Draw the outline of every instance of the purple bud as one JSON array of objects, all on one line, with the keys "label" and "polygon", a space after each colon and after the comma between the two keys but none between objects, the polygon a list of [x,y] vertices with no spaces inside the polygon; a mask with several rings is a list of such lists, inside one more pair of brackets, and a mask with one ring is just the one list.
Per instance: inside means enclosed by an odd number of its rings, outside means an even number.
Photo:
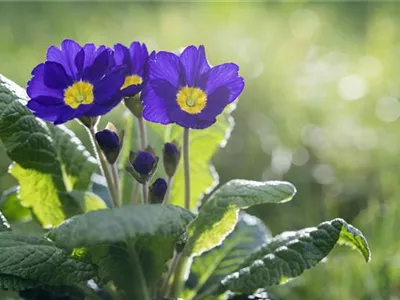
[{"label": "purple bud", "polygon": [[162,178],[157,178],[159,179],[156,179],[150,188],[150,197],[151,203],[162,203],[166,194],[168,186],[166,180]]},{"label": "purple bud", "polygon": [[150,174],[153,170],[156,163],[156,158],[151,154],[147,152],[143,151],[139,151],[136,156],[133,162],[133,167],[136,172],[143,176],[146,176]]},{"label": "purple bud", "polygon": [[103,151],[114,151],[119,149],[120,145],[120,141],[118,135],[114,132],[110,130],[106,129],[105,129],[101,131],[98,131],[95,135],[97,141]]}]

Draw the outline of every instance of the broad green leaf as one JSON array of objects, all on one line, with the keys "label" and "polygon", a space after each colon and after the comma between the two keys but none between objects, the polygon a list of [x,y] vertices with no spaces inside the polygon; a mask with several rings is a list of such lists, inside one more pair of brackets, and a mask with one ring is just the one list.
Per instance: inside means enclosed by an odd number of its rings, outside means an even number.
[{"label": "broad green leaf", "polygon": [[262,221],[255,217],[242,212],[239,215],[239,220],[234,229],[224,241],[221,245],[208,251],[203,253],[201,256],[195,257],[192,264],[188,281],[186,283],[186,289],[181,297],[187,300],[192,299],[197,293],[201,293],[206,289],[214,284],[219,282],[226,276],[236,271],[244,260],[257,248],[265,243],[271,238],[271,234]]},{"label": "broad green leaf", "polygon": [[175,244],[185,233],[186,227],[193,217],[190,212],[182,208],[170,205],[128,205],[121,208],[115,208],[90,212],[83,215],[73,217],[52,230],[48,233],[48,237],[54,241],[58,247],[65,249],[69,251],[80,248],[86,248],[92,257],[92,261],[98,266],[100,278],[104,281],[113,280],[119,289],[123,290],[133,299],[141,299],[139,293],[140,289],[134,287],[142,281],[151,288],[164,270],[166,261],[172,257]]},{"label": "broad green leaf", "polygon": [[60,195],[64,192],[73,190],[84,190],[88,187],[90,176],[96,167],[95,161],[72,132],[62,126],[57,127],[42,121],[34,117],[30,110],[25,107],[27,97],[23,89],[0,74],[0,138],[4,145],[8,156],[15,161],[11,172],[20,182],[21,191],[20,196],[22,205],[31,209],[44,227],[51,227],[62,222],[66,217],[62,208],[64,199]]},{"label": "broad green leaf", "polygon": [[61,185],[59,190],[54,183],[52,175],[39,172],[33,169],[24,169],[21,165],[14,163],[10,169],[10,174],[14,176],[18,181],[20,185],[20,191],[19,195],[21,203],[24,207],[30,207],[37,218],[41,223],[44,228],[50,227],[60,223],[67,217],[62,207],[62,203],[60,195],[58,194],[60,190],[64,189]]},{"label": "broad green leaf", "polygon": [[82,214],[91,211],[103,209],[106,209],[107,207],[106,203],[98,196],[95,193],[89,192],[76,191],[72,191],[67,194],[75,201],[75,202]]},{"label": "broad green leaf", "polygon": [[[190,186],[191,190],[190,208],[194,209],[202,195],[212,190],[218,183],[218,175],[211,163],[211,159],[217,150],[225,145],[233,128],[234,122],[230,115],[235,106],[231,104],[221,115],[217,117],[217,122],[212,126],[203,130],[190,130],[190,160],[191,182]],[[183,128],[177,125],[164,126],[148,123],[151,146],[157,145],[157,150],[162,150],[162,142],[170,142],[175,139],[182,146]],[[170,203],[175,205],[184,206],[184,175],[182,158],[174,178],[172,185]],[[163,167],[161,163],[159,168]]]},{"label": "broad green leaf", "polygon": [[22,206],[20,201],[18,197],[19,186],[14,186],[3,192],[2,196],[0,200],[0,208],[4,215],[10,222],[15,221],[20,221],[25,222],[31,220],[32,218],[30,210]]},{"label": "broad green leaf", "polygon": [[321,223],[316,227],[308,228],[295,232],[286,232],[277,236],[264,246],[260,248],[247,259],[243,263],[239,271],[232,274],[223,279],[218,289],[219,293],[229,290],[236,293],[251,293],[260,288],[284,283],[291,279],[300,275],[305,270],[314,266],[330,253],[336,244],[348,246],[361,252],[366,261],[370,262],[371,254],[367,241],[360,231],[340,218],[334,220]]},{"label": "broad green leaf", "polygon": [[44,238],[30,236],[26,236],[9,232],[2,232],[0,235],[0,280],[4,279],[0,286],[4,287],[25,288],[35,286],[36,284],[45,285],[67,285],[86,281],[96,276],[96,270],[93,265],[79,261],[71,257],[65,252],[57,247],[51,242]]},{"label": "broad green leaf", "polygon": [[23,278],[16,276],[8,275],[4,274],[0,274],[0,290],[15,291],[19,291],[32,288],[39,286],[40,286],[40,283],[36,281],[32,280],[23,279]]},{"label": "broad green leaf", "polygon": [[186,245],[185,252],[187,256],[191,255],[196,256],[221,244],[224,239],[233,229],[237,223],[239,210],[247,208],[254,205],[268,203],[283,203],[291,200],[296,191],[294,186],[287,182],[272,181],[268,182],[260,182],[244,180],[232,180],[220,187],[201,208],[198,216],[190,225],[188,230],[189,236],[188,244]]}]

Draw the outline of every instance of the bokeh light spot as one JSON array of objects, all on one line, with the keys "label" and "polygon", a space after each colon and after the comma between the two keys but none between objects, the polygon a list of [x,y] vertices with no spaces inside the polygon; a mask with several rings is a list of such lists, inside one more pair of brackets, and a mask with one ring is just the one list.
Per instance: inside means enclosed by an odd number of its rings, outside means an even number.
[{"label": "bokeh light spot", "polygon": [[375,110],[378,118],[385,122],[393,122],[397,120],[399,118],[400,114],[400,104],[398,100],[396,98],[392,97],[383,97],[377,101]]},{"label": "bokeh light spot", "polygon": [[350,75],[344,77],[340,79],[338,87],[338,91],[340,96],[342,99],[351,101],[353,100],[357,100],[361,98],[365,95],[367,91],[367,87],[364,79],[358,75]]}]

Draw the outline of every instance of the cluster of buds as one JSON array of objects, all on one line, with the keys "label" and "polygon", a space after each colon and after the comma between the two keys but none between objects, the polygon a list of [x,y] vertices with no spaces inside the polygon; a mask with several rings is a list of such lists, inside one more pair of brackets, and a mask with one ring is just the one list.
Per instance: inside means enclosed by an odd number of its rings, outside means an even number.
[{"label": "cluster of buds", "polygon": [[[157,169],[159,161],[159,158],[151,147],[147,147],[146,149],[137,152],[131,151],[129,155],[129,163],[125,168],[137,182],[144,185],[150,182]],[[108,123],[105,129],[95,133],[96,140],[100,147],[109,164],[115,164],[121,151],[123,141],[124,133],[118,134],[118,131],[112,123]],[[163,164],[165,173],[168,178],[172,178],[176,172],[179,162],[181,154],[180,148],[175,141],[164,143],[163,150]],[[163,203],[168,189],[167,181],[163,178],[158,178],[149,186],[149,199],[150,203]]]}]

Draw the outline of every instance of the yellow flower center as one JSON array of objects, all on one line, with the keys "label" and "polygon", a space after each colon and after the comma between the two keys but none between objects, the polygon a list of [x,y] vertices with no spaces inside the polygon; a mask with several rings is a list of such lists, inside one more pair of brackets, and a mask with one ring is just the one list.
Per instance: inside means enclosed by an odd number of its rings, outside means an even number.
[{"label": "yellow flower center", "polygon": [[64,92],[64,100],[66,104],[75,109],[81,105],[82,104],[90,104],[94,101],[93,90],[93,85],[87,82],[81,81],[77,82],[75,82],[72,86],[68,87]]},{"label": "yellow flower center", "polygon": [[207,97],[206,93],[202,90],[198,88],[194,87],[182,87],[177,94],[177,102],[181,109],[190,114],[197,114],[201,112],[205,108],[207,101]]},{"label": "yellow flower center", "polygon": [[137,85],[142,83],[143,82],[142,78],[138,75],[134,74],[136,75],[132,75],[126,76],[125,80],[121,88],[121,90],[126,88],[132,85]]}]

